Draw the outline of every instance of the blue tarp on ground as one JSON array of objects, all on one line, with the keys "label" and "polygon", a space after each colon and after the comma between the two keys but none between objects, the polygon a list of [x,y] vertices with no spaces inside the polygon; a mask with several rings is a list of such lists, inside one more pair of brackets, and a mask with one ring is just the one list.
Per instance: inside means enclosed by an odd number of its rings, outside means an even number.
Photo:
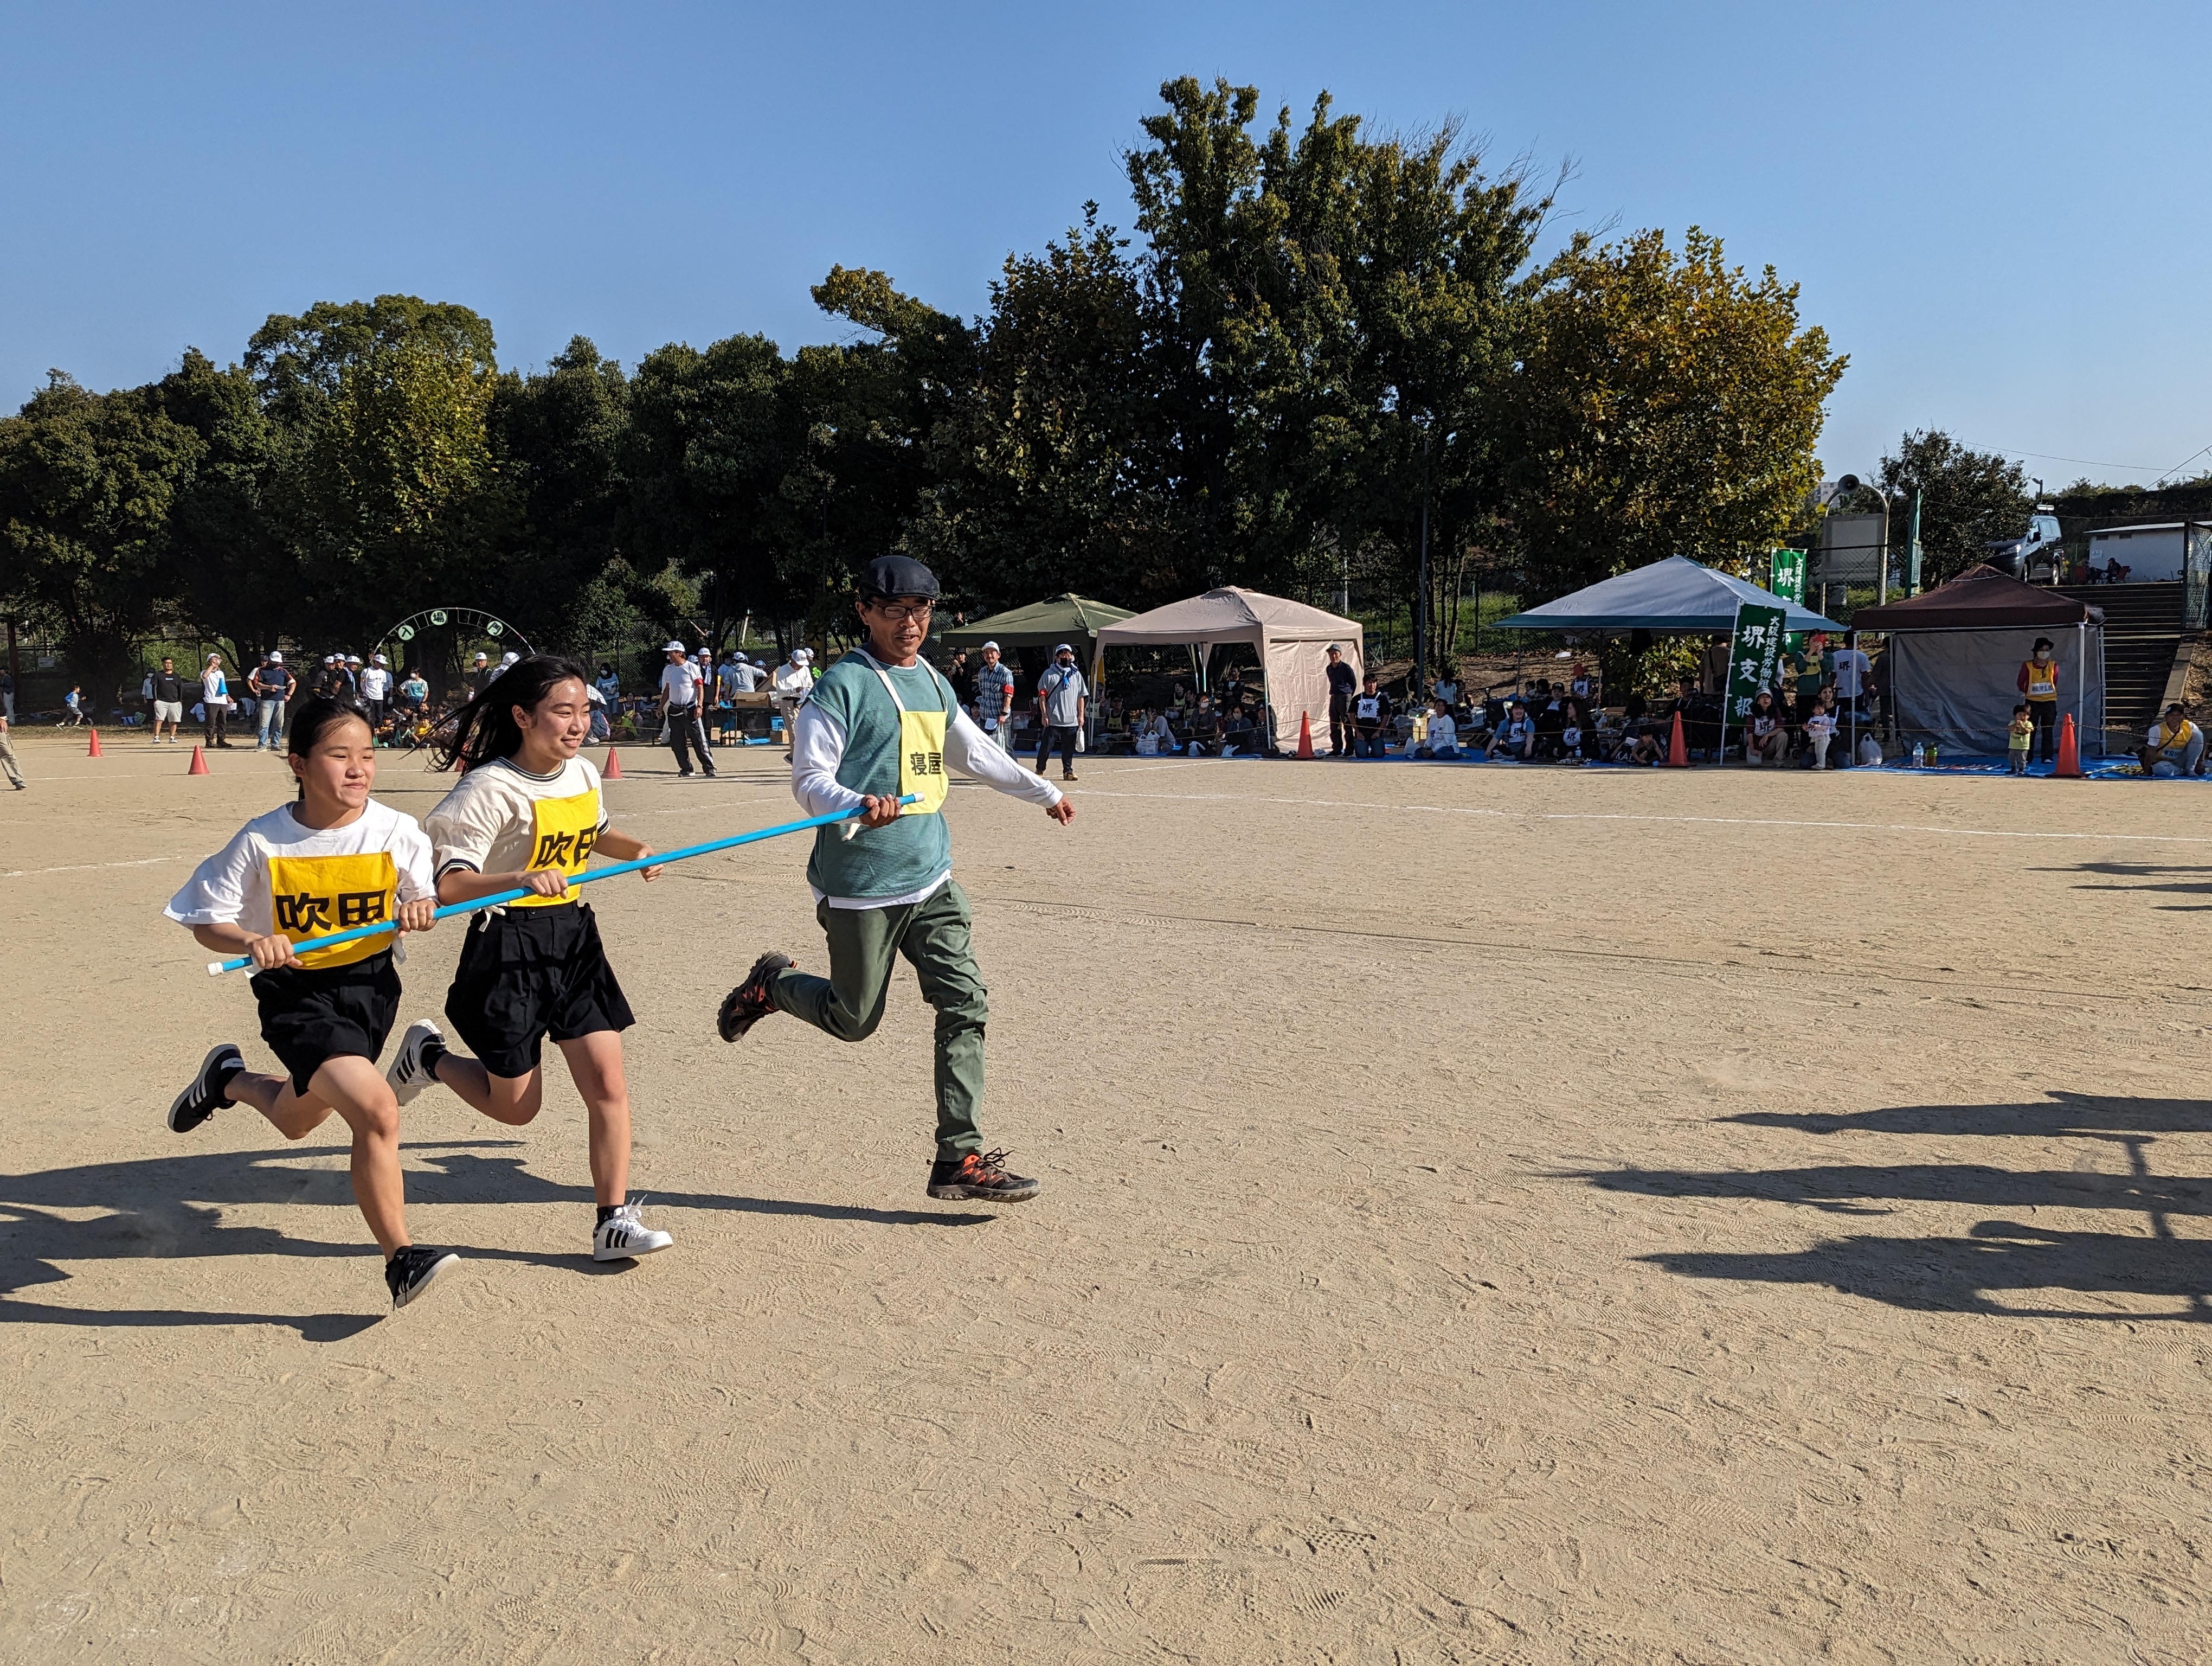
[{"label": "blue tarp on ground", "polygon": [[1660,635],[1728,633],[1733,629],[1739,604],[1787,608],[1787,630],[1841,632],[1845,627],[1752,584],[1678,556],[1623,574],[1496,623],[1495,628],[1583,633],[1621,632],[1641,629]]}]

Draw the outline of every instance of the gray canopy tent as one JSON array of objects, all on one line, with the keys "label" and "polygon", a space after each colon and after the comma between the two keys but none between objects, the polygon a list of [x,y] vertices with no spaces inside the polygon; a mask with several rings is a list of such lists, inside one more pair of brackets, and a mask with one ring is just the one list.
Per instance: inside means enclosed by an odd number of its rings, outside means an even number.
[{"label": "gray canopy tent", "polygon": [[1735,578],[1678,555],[1638,569],[1497,622],[1496,629],[1551,630],[1579,635],[1620,635],[1642,629],[1656,636],[1729,633],[1734,629],[1740,604],[1785,608],[1788,632],[1842,631],[1845,627],[1743,580]]}]

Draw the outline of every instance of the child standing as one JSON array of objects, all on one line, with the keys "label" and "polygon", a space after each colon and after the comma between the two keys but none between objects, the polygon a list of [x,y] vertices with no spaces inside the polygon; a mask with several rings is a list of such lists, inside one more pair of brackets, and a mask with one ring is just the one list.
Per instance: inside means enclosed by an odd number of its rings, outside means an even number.
[{"label": "child standing", "polygon": [[2008,774],[2023,776],[2027,775],[2030,749],[2033,742],[2036,727],[2028,705],[2023,702],[2016,704],[2008,733]]},{"label": "child standing", "polygon": [[386,1258],[386,1280],[395,1309],[410,1304],[458,1256],[412,1244],[404,1223],[404,1184],[398,1156],[398,1104],[375,1064],[398,1012],[397,945],[379,935],[299,958],[295,943],[395,917],[402,932],[430,929],[434,921],[429,844],[415,820],[371,799],[376,762],[368,723],[356,708],[321,696],[301,705],[292,721],[286,759],[301,787],[298,800],[254,819],[198,869],[164,910],[212,952],[251,956],[263,1037],[287,1073],[250,1073],[236,1045],[216,1045],[167,1112],[168,1128],[183,1134],[240,1100],[254,1106],[288,1139],[301,1140],[337,1112],[353,1131],[351,1175],[356,1201]]},{"label": "child standing", "polygon": [[598,1205],[592,1252],[596,1261],[623,1260],[670,1247],[672,1235],[646,1227],[627,1192],[631,1124],[620,1033],[635,1020],[603,948],[592,911],[568,895],[568,879],[583,872],[595,849],[623,860],[652,854],[643,841],[611,829],[603,809],[599,774],[578,752],[590,726],[586,668],[566,659],[532,654],[501,672],[458,714],[441,766],[460,765],[464,776],[427,818],[440,903],[453,903],[525,888],[532,897],[475,915],[447,999],[446,1014],[476,1057],[449,1052],[439,1027],[425,1019],[410,1026],[387,1079],[400,1105],[437,1080],[493,1121],[517,1127],[531,1122],[542,1105],[541,1045],[549,1037],[561,1050],[589,1115],[589,1163]]},{"label": "child standing", "polygon": [[1827,769],[1827,753],[1836,732],[1837,721],[1834,709],[1829,700],[1827,690],[1822,689],[1804,723],[1805,733],[1813,754],[1814,769]]}]

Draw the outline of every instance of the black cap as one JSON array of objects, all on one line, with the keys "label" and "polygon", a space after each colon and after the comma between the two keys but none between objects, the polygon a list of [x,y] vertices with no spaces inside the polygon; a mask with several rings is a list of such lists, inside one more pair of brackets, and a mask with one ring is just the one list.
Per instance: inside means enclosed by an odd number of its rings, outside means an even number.
[{"label": "black cap", "polygon": [[877,558],[869,563],[860,589],[864,598],[914,597],[934,599],[940,594],[938,581],[925,565],[907,556],[893,555]]}]

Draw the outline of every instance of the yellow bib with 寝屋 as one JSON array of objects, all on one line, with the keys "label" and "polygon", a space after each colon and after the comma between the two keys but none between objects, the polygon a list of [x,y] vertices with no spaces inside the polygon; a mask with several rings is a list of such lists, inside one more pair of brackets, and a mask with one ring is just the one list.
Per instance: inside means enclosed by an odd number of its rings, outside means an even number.
[{"label": "yellow bib with \u5bdd\u5c4b", "polygon": [[917,800],[904,806],[901,814],[934,814],[939,811],[947,795],[948,783],[944,757],[948,717],[947,710],[911,711],[906,708],[887,672],[871,658],[869,661],[900,715],[900,752],[899,796]]},{"label": "yellow bib with \u5bdd\u5c4b", "polygon": [[[295,944],[392,920],[396,903],[397,868],[388,851],[354,854],[284,857],[272,856],[269,863],[273,930]],[[391,950],[394,939],[388,933],[378,933],[300,958],[302,966],[320,970],[352,964]]]},{"label": "yellow bib with \u5bdd\u5c4b", "polygon": [[[601,814],[599,793],[593,790],[564,798],[533,800],[533,845],[528,869],[557,869],[573,881],[586,870],[597,839]],[[514,907],[557,906],[571,900],[566,894],[557,897],[529,897],[509,905]]]},{"label": "yellow bib with \u5bdd\u5c4b", "polygon": [[2057,667],[2054,661],[2040,664],[2030,660],[2026,665],[2027,681],[2027,696],[2032,700],[2055,700],[2057,695]]},{"label": "yellow bib with \u5bdd\u5c4b", "polygon": [[2194,726],[2185,718],[2179,730],[2168,727],[2161,719],[2159,749],[2164,756],[2175,757],[2185,752],[2195,733]]}]

